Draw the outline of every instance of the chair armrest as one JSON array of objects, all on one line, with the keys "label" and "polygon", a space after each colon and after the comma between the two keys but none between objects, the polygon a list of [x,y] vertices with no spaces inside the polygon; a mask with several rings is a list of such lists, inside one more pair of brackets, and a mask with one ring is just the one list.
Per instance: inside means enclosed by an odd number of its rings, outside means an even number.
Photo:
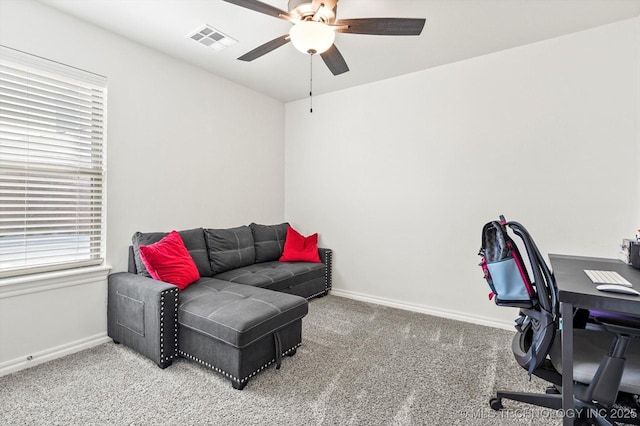
[{"label": "chair armrest", "polygon": [[326,265],[325,280],[325,289],[326,295],[331,290],[332,286],[332,250],[327,248],[319,248],[318,250],[321,261]]},{"label": "chair armrest", "polygon": [[177,320],[178,290],[176,286],[146,277],[126,272],[110,274],[108,280],[108,335],[117,343],[121,343],[131,348],[152,360],[162,368],[168,367],[177,356],[178,344],[178,324]]}]

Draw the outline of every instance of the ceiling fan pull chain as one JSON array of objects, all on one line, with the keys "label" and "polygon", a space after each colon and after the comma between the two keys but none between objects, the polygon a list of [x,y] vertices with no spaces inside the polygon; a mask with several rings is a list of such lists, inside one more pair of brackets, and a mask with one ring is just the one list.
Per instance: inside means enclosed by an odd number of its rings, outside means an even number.
[{"label": "ceiling fan pull chain", "polygon": [[313,54],[310,54],[310,89],[309,93],[310,99],[310,113],[314,112],[313,111],[312,91],[313,91],[312,87],[313,77],[313,69],[312,62]]}]

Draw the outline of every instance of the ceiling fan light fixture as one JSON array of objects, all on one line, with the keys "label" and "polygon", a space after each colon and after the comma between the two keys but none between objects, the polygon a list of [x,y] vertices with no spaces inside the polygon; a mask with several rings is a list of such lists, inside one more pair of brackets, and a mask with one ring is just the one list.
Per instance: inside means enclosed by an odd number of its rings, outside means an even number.
[{"label": "ceiling fan light fixture", "polygon": [[335,38],[335,33],[333,29],[324,23],[313,21],[300,21],[291,28],[289,35],[294,47],[303,53],[310,54],[320,54],[326,51],[333,45]]}]

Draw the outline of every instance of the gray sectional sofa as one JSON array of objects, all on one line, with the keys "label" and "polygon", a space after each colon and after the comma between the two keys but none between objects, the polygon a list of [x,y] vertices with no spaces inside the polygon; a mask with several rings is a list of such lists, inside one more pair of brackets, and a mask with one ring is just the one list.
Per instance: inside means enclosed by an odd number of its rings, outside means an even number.
[{"label": "gray sectional sofa", "polygon": [[331,289],[332,250],[318,248],[321,263],[299,262],[279,262],[289,224],[261,225],[253,223],[248,226],[226,229],[208,229],[198,228],[179,232],[186,248],[193,259],[201,278],[180,292],[176,286],[153,279],[146,270],[139,253],[139,246],[152,244],[162,239],[168,233],[135,233],[129,255],[129,271],[111,274],[108,280],[108,335],[116,342],[130,347],[165,368],[178,356],[198,362],[228,378],[235,389],[242,389],[251,377],[274,362],[279,369],[283,355],[293,356],[301,343],[302,319],[308,311],[307,299],[326,295]]}]

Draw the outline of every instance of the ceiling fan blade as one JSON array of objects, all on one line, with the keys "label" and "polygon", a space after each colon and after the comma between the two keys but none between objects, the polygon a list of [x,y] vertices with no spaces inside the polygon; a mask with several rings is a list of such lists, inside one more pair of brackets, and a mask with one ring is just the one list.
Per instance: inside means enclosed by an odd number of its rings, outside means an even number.
[{"label": "ceiling fan blade", "polygon": [[223,1],[234,4],[238,6],[262,13],[267,15],[286,20],[290,20],[293,19],[288,12],[282,10],[268,4],[261,2],[257,0],[223,0]]},{"label": "ceiling fan blade", "polygon": [[362,18],[360,19],[347,19],[336,21],[333,26],[341,26],[341,28],[336,28],[336,32],[347,33],[378,35],[397,35],[401,36],[410,35],[420,35],[425,24],[426,19],[410,18]]},{"label": "ceiling fan blade", "polygon": [[260,46],[245,54],[237,59],[249,62],[247,61],[252,61],[282,46],[290,41],[289,35],[285,34]]},{"label": "ceiling fan blade", "polygon": [[321,54],[322,59],[333,74],[334,75],[339,75],[348,71],[350,71],[342,55],[334,43],[328,50]]}]

